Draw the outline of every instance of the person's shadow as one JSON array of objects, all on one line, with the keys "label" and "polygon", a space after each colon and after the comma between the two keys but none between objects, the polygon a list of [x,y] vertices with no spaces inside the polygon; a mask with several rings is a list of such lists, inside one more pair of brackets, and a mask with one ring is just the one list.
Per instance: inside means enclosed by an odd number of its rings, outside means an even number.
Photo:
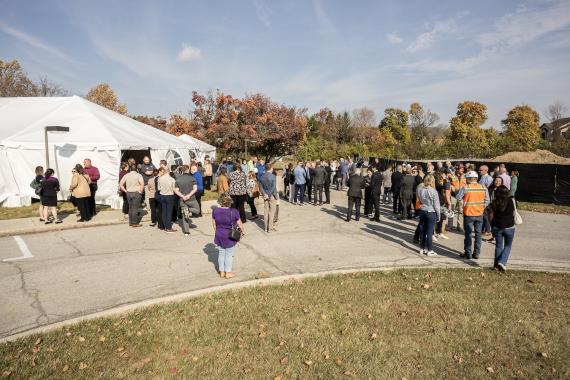
[{"label": "person's shadow", "polygon": [[328,214],[336,217],[343,220],[347,220],[346,219],[348,209],[349,208],[336,205],[333,205],[333,209],[326,208],[322,207],[321,210],[322,211]]},{"label": "person's shadow", "polygon": [[218,262],[218,250],[215,244],[211,243],[209,243],[204,246],[203,251],[208,257],[208,261],[214,264],[214,267],[217,273],[219,271]]}]

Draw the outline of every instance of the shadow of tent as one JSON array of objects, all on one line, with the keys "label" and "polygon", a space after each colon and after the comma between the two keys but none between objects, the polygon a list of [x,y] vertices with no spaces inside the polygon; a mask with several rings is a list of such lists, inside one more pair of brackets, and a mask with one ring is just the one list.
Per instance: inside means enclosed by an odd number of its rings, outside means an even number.
[{"label": "shadow of tent", "polygon": [[214,267],[215,269],[217,273],[219,269],[218,264],[218,249],[215,244],[211,243],[209,243],[204,246],[203,251],[208,257],[208,261],[214,264]]}]

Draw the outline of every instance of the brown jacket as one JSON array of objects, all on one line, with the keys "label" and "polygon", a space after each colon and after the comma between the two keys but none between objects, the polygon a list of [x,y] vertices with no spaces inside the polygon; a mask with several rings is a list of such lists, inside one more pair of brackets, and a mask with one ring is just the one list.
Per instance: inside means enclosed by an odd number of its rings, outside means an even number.
[{"label": "brown jacket", "polygon": [[217,190],[218,194],[221,194],[226,192],[229,190],[229,186],[228,179],[225,175],[219,175],[217,181]]},{"label": "brown jacket", "polygon": [[149,178],[147,186],[148,192],[148,198],[155,198],[156,191],[155,180],[156,177],[155,176],[151,176],[153,177]]},{"label": "brown jacket", "polygon": [[77,198],[83,198],[90,197],[91,194],[89,185],[91,182],[89,176],[85,174],[81,175],[77,173],[74,173],[72,178],[71,187],[70,185],[71,195]]}]

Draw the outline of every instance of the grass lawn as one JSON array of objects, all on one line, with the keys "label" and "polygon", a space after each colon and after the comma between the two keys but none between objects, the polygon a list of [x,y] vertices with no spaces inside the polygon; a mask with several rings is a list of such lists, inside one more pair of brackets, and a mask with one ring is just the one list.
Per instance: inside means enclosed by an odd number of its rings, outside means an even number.
[{"label": "grass lawn", "polygon": [[182,378],[202,379],[377,378],[568,378],[570,374],[570,316],[568,312],[570,297],[570,275],[511,271],[506,274],[474,269],[423,270],[417,269],[335,276],[225,292],[175,303],[150,307],[117,317],[94,320],[70,327],[0,345],[0,373],[9,378]]},{"label": "grass lawn", "polygon": [[[0,220],[34,217],[39,217],[38,212],[39,203],[33,203],[29,206],[9,208],[4,207],[0,207]],[[66,202],[58,202],[58,213],[65,214],[70,214],[74,212],[74,207],[70,202],[64,201]],[[110,206],[102,205],[97,205],[97,210],[100,211],[111,210]]]},{"label": "grass lawn", "polygon": [[550,204],[540,203],[520,202],[519,200],[518,204],[518,208],[521,210],[538,212],[545,213],[562,214],[566,215],[570,215],[570,206]]}]

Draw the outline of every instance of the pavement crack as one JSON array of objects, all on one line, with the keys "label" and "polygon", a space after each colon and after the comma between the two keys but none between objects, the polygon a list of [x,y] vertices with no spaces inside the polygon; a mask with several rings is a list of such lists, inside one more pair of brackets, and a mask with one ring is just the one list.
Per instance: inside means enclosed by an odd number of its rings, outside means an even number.
[{"label": "pavement crack", "polygon": [[287,273],[287,271],[282,269],[270,259],[262,254],[259,250],[256,249],[251,245],[242,241],[239,243],[251,251],[258,259],[267,264],[271,266],[281,273]]},{"label": "pavement crack", "polygon": [[40,289],[33,289],[29,288],[25,278],[25,273],[19,264],[15,263],[8,263],[17,269],[19,274],[20,280],[20,290],[27,296],[33,300],[30,304],[30,307],[37,311],[38,315],[35,321],[36,324],[41,325],[49,322],[48,316],[39,298],[40,293]]},{"label": "pavement crack", "polygon": [[81,250],[75,244],[68,240],[63,236],[58,234],[59,235],[56,235],[63,243],[67,245],[73,249],[73,251],[72,253],[80,257],[85,255],[81,252]]}]

